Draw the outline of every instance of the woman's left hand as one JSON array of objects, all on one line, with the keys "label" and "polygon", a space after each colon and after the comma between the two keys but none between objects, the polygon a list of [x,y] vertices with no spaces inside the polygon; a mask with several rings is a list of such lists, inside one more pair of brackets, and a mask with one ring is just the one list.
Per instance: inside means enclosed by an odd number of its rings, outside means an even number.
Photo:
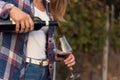
[{"label": "woman's left hand", "polygon": [[76,62],[75,63],[75,58],[73,54],[71,53],[64,61],[64,63],[68,66],[66,67],[72,68],[73,64],[74,66]]}]

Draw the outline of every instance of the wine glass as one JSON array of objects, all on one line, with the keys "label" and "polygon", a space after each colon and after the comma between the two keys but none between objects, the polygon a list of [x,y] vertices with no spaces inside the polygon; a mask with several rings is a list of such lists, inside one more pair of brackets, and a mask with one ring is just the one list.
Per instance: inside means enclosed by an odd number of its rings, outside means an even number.
[{"label": "wine glass", "polygon": [[[56,56],[64,59],[68,57],[71,52],[72,54],[72,49],[67,40],[65,36],[63,36],[59,38],[61,46],[62,52],[57,52],[60,54],[56,54],[58,55]],[[73,68],[71,66],[70,71],[70,75],[65,79],[68,80],[74,80],[80,77],[80,74],[76,73],[73,73]]]}]

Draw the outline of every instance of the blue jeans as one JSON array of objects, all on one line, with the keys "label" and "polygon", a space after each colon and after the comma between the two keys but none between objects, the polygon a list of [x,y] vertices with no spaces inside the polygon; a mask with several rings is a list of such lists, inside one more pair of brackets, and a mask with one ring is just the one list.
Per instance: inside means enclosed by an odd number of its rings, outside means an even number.
[{"label": "blue jeans", "polygon": [[48,80],[48,66],[44,67],[41,67],[38,65],[30,63],[26,63],[25,77],[25,80]]}]

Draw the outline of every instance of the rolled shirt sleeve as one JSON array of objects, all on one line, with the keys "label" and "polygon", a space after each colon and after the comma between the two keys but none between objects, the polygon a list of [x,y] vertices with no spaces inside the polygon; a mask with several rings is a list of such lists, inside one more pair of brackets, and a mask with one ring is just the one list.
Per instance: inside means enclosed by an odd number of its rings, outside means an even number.
[{"label": "rolled shirt sleeve", "polygon": [[8,17],[9,13],[9,12],[14,5],[10,3],[4,1],[0,1],[0,18],[3,18],[4,19]]}]

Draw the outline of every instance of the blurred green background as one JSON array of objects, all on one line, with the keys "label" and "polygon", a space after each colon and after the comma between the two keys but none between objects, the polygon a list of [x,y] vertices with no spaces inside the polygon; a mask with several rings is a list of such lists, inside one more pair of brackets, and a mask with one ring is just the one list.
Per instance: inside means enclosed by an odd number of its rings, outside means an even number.
[{"label": "blurred green background", "polygon": [[[106,43],[106,39],[108,39],[108,44],[109,49],[108,53],[108,71],[107,80],[120,80],[120,62],[119,58],[120,48],[120,0],[71,0],[71,1],[67,9],[66,15],[65,16],[66,22],[60,22],[63,33],[64,33],[73,49],[73,52],[75,56],[76,60],[76,64],[74,67],[74,71],[81,74],[81,77],[78,79],[76,80],[104,80],[102,79],[103,71],[103,62],[104,48]],[[61,62],[59,62],[58,64],[57,62],[57,67],[56,80],[65,80],[66,77],[69,73],[69,71],[65,65]],[[106,26],[109,26],[109,30],[106,30]]]}]

